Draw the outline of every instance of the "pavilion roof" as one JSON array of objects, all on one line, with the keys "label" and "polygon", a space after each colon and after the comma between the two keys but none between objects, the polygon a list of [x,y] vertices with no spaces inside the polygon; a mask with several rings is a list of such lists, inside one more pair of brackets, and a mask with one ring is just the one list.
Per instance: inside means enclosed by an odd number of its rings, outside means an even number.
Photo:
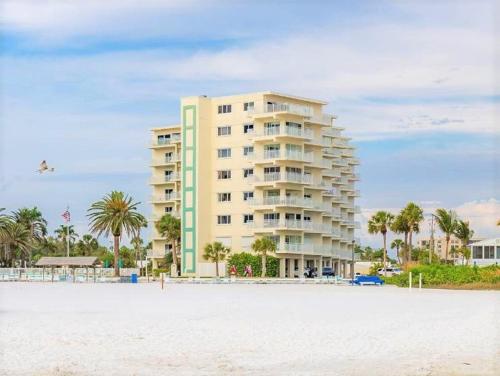
[{"label": "pavilion roof", "polygon": [[98,257],[90,257],[42,257],[37,261],[36,266],[95,266],[98,262]]}]

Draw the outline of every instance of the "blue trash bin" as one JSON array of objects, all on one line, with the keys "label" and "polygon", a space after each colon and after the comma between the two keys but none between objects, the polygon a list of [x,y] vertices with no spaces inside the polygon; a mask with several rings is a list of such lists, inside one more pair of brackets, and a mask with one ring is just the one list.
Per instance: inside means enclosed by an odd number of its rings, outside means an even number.
[{"label": "blue trash bin", "polygon": [[138,283],[138,275],[136,273],[132,273],[130,279],[131,283]]}]

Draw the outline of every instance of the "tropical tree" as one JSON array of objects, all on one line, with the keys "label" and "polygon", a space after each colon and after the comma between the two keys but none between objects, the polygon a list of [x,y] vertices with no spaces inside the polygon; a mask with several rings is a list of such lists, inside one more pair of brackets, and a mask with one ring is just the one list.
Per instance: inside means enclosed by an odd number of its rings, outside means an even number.
[{"label": "tropical tree", "polygon": [[420,229],[419,227],[421,222],[424,220],[423,211],[419,206],[412,202],[409,202],[406,207],[402,210],[402,214],[405,218],[405,220],[408,226],[409,231],[408,232],[408,250],[407,254],[409,257],[409,261],[411,261],[412,247],[412,237],[414,232],[418,233]]},{"label": "tropical tree", "polygon": [[387,250],[386,237],[387,233],[391,226],[394,219],[394,215],[388,212],[384,211],[377,211],[371,218],[368,222],[368,232],[371,234],[376,234],[381,233],[383,237],[383,256],[384,272],[386,275],[386,271],[387,263],[386,265],[387,254]]},{"label": "tropical tree", "polygon": [[[12,213],[12,219],[29,230],[30,238],[30,246],[27,255],[31,265],[32,251],[35,247],[36,243],[40,242],[44,238],[47,233],[47,221],[43,217],[42,212],[36,207],[31,208],[22,208]],[[24,251],[23,254],[27,254]]]},{"label": "tropical tree", "polygon": [[446,261],[448,261],[449,244],[451,237],[454,233],[457,225],[457,216],[455,212],[451,210],[448,211],[442,208],[436,210],[435,219],[436,217],[436,222],[441,231],[445,234],[446,243],[445,256]]},{"label": "tropical tree", "polygon": [[176,272],[180,263],[178,258],[181,238],[181,224],[180,219],[173,216],[169,214],[164,214],[160,219],[155,225],[158,232],[161,236],[165,238],[167,242],[172,244],[172,261]]},{"label": "tropical tree", "polygon": [[143,247],[143,239],[139,236],[141,235],[137,235],[132,238],[130,242],[133,248],[135,253],[135,257],[136,265],[138,265],[139,255],[143,254],[142,253],[141,250]]},{"label": "tropical tree", "polygon": [[90,256],[99,248],[99,244],[97,239],[95,238],[90,234],[83,234],[81,241],[80,239],[76,245],[76,249],[78,250],[78,253],[84,256]]},{"label": "tropical tree", "polygon": [[16,250],[22,254],[29,257],[29,252],[31,248],[31,234],[29,229],[25,225],[12,221],[5,223],[0,232],[0,243],[4,245],[4,259],[6,263],[10,260],[12,266],[14,266],[15,255],[14,257],[11,252]]},{"label": "tropical tree", "polygon": [[66,243],[69,235],[69,242],[70,244],[74,244],[79,235],[76,232],[73,225],[60,225],[55,231],[54,229],[54,233],[57,237],[60,240],[64,243]]},{"label": "tropical tree", "polygon": [[90,229],[92,233],[96,233],[98,237],[103,234],[106,236],[112,235],[114,241],[113,245],[114,255],[114,268],[115,276],[119,276],[119,266],[118,264],[121,234],[125,233],[130,237],[138,234],[146,221],[145,217],[137,211],[137,206],[141,203],[134,203],[131,197],[120,191],[113,191],[107,195],[103,199],[92,204],[88,211],[88,216],[90,220]]},{"label": "tropical tree", "polygon": [[400,239],[394,239],[391,243],[390,247],[392,248],[390,249],[396,249],[396,254],[398,261],[399,264],[401,264],[400,256],[399,251],[404,245],[404,241]]},{"label": "tropical tree", "polygon": [[[471,229],[468,221],[457,220],[455,229],[454,234],[461,242],[461,246],[459,250],[459,254],[462,255],[463,259],[467,263],[470,256],[470,252],[467,252],[468,248],[467,246],[470,240],[474,235],[474,231]],[[468,253],[469,257],[466,257]]]},{"label": "tropical tree", "polygon": [[496,225],[499,226],[500,226],[500,219],[498,220]]},{"label": "tropical tree", "polygon": [[257,254],[261,256],[262,264],[262,272],[261,277],[266,277],[266,270],[267,256],[271,253],[276,253],[276,243],[268,237],[264,237],[256,240],[252,243],[251,247],[253,251]]},{"label": "tropical tree", "polygon": [[402,210],[394,219],[391,226],[391,230],[398,234],[404,234],[404,238],[403,245],[401,249],[403,250],[402,256],[403,264],[406,264],[407,261],[410,256],[408,256],[409,252],[408,251],[408,240],[410,229],[410,225],[407,218],[404,214]]},{"label": "tropical tree", "polygon": [[228,247],[225,247],[222,243],[218,242],[214,242],[205,245],[203,257],[204,259],[215,263],[216,269],[216,276],[219,277],[219,262],[224,261],[226,257],[230,252],[232,250]]}]

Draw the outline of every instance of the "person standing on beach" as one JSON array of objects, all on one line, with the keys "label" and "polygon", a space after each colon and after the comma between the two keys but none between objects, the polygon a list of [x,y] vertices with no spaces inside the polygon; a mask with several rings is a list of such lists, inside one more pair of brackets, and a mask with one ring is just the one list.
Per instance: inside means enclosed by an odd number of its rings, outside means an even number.
[{"label": "person standing on beach", "polygon": [[249,278],[253,277],[253,272],[252,267],[249,263],[248,268],[248,277],[251,277]]},{"label": "person standing on beach", "polygon": [[237,270],[234,264],[233,264],[230,269],[230,275],[232,276],[236,276],[237,272]]}]

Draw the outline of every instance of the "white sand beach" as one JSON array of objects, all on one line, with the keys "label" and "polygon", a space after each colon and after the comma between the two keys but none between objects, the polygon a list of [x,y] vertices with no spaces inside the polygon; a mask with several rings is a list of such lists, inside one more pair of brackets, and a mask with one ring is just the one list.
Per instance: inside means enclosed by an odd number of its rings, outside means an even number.
[{"label": "white sand beach", "polygon": [[415,290],[411,292],[393,287],[353,287],[329,285],[169,285],[163,292],[157,284],[138,284],[0,283],[0,340],[1,352],[0,375],[164,375],[171,374],[246,375],[493,375],[499,370],[500,340],[500,293],[480,291]]}]

